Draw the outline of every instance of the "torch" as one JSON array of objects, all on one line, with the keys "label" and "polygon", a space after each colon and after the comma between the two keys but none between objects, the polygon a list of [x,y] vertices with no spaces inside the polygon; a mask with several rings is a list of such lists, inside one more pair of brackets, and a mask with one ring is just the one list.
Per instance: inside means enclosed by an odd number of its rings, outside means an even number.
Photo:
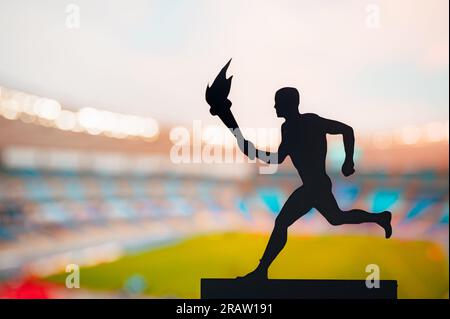
[{"label": "torch", "polygon": [[236,121],[231,111],[232,102],[228,99],[228,95],[230,91],[231,87],[232,75],[227,80],[226,76],[226,72],[231,62],[231,58],[227,63],[221,70],[210,87],[209,83],[206,90],[205,97],[207,102],[210,106],[210,113],[214,116],[218,116],[225,125],[229,128],[232,133],[237,139],[238,143],[244,143],[244,138]]}]

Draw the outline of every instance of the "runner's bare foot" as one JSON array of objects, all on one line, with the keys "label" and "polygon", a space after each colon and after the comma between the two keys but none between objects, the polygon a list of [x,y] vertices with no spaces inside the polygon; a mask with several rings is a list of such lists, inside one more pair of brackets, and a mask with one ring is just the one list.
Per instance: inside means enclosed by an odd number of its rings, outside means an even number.
[{"label": "runner's bare foot", "polygon": [[248,280],[257,281],[266,280],[268,279],[267,272],[259,268],[256,268],[255,270],[251,272],[244,276],[238,277],[237,278],[237,279],[242,280]]},{"label": "runner's bare foot", "polygon": [[390,238],[392,234],[392,227],[391,225],[392,213],[388,211],[383,211],[385,212],[380,213],[381,217],[380,226],[384,228],[385,232],[385,238]]}]

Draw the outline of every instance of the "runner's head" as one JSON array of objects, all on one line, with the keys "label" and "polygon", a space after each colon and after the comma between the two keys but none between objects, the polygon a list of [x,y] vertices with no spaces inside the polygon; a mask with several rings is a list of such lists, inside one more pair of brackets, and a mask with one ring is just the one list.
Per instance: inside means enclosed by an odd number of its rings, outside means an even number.
[{"label": "runner's head", "polygon": [[276,112],[278,117],[282,117],[286,118],[292,115],[298,114],[298,109],[300,98],[298,90],[295,88],[289,87],[285,87],[278,90],[275,95],[275,106]]}]

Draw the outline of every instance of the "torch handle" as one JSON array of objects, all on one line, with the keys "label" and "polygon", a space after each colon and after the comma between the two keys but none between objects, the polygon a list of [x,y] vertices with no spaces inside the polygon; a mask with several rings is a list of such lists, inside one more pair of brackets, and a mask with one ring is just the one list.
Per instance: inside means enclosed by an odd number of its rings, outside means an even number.
[{"label": "torch handle", "polygon": [[233,135],[239,140],[237,141],[242,141],[245,139],[244,138],[238,124],[234,117],[234,116],[229,108],[225,108],[218,112],[217,115],[222,121],[230,130]]},{"label": "torch handle", "polygon": [[236,120],[235,120],[234,116],[229,108],[227,108],[220,110],[217,114],[222,121],[230,130],[234,130],[238,128],[240,128],[239,127]]}]

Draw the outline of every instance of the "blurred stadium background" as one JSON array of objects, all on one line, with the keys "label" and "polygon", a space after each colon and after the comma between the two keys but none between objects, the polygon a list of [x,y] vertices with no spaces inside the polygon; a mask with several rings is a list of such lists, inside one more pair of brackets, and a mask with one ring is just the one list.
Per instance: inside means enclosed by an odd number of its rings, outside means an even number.
[{"label": "blurred stadium background", "polygon": [[[50,281],[62,284],[49,285],[43,278],[63,272],[69,263],[89,267],[104,263],[114,263],[129,254],[135,255],[160,246],[168,248],[187,238],[204,234],[236,232],[268,234],[275,218],[287,196],[301,183],[288,162],[274,174],[262,175],[254,163],[207,164],[173,164],[169,157],[171,148],[170,127],[159,126],[155,120],[112,113],[120,123],[117,137],[107,137],[103,121],[91,122],[101,110],[90,109],[90,121],[83,121],[84,108],[77,112],[62,110],[58,102],[3,88],[0,103],[1,150],[2,162],[0,185],[0,257],[1,291],[3,297],[35,294],[52,297],[91,296],[85,289],[81,292],[63,288],[65,274]],[[339,140],[332,140],[329,146],[328,167],[334,179],[334,191],[342,208],[361,207],[373,211],[393,210],[394,214],[394,240],[428,242],[434,245],[411,247],[406,245],[385,243],[376,254],[387,254],[380,262],[401,256],[400,250],[409,249],[409,255],[394,269],[382,269],[382,275],[398,276],[409,269],[428,270],[434,263],[433,273],[412,273],[399,283],[410,287],[403,296],[416,296],[444,297],[448,288],[447,268],[448,262],[448,122],[436,122],[420,127],[410,127],[383,137],[358,138],[357,161],[358,173],[351,180],[340,177],[339,170],[343,157],[343,148]],[[196,274],[206,276],[219,270],[230,276],[236,276],[250,269],[256,262],[265,242],[251,238],[218,237],[216,251],[210,252],[210,236],[191,248],[206,253],[196,261],[185,259],[191,252],[173,250],[173,257],[145,257],[137,264],[128,264],[109,274],[113,290],[102,291],[108,296],[119,296],[135,289],[150,294],[163,291],[165,296],[197,297],[198,282],[179,283],[186,288],[174,287],[169,277],[161,283],[159,278],[167,275],[149,270],[156,264],[163,263],[161,273],[171,267],[178,267],[178,277],[191,276],[180,272],[197,266]],[[364,225],[332,227],[317,213],[311,212],[292,227],[291,236],[336,236],[318,247],[319,260],[307,256],[312,247],[293,249],[295,256],[289,267],[298,263],[296,275],[311,276],[310,272],[301,273],[305,263],[325,262],[330,245],[350,250],[349,256],[334,259],[318,276],[332,275],[332,268],[347,262],[354,271],[334,274],[364,279],[365,266],[351,267],[366,260],[371,264],[371,256],[383,235],[379,228]],[[100,270],[88,282],[82,269],[82,287],[102,288],[105,274]],[[342,239],[351,234],[357,236],[346,246],[340,247]],[[135,125],[141,121],[150,128],[141,135]],[[228,254],[219,253],[231,245],[243,248]],[[221,257],[224,269],[210,269],[209,263],[217,264]],[[256,255],[244,264],[240,253]],[[203,130],[204,145],[209,137],[210,126]],[[435,287],[421,288],[434,280],[442,282]],[[250,239],[256,242],[245,251],[245,241]],[[278,274],[286,276],[286,268],[281,266]]]},{"label": "blurred stadium background", "polygon": [[[215,145],[222,151],[237,154],[235,146],[216,119],[210,119],[203,97],[205,84],[227,58],[229,53],[217,52],[217,59],[207,50],[202,50],[200,62],[193,59],[192,48],[171,44],[186,36],[182,28],[172,27],[164,39],[149,33],[152,43],[163,47],[160,52],[148,53],[142,42],[124,45],[149,54],[150,60],[136,68],[137,73],[121,73],[120,68],[135,68],[130,61],[140,58],[120,52],[113,63],[121,77],[111,84],[111,72],[100,78],[97,72],[112,67],[108,58],[103,66],[101,56],[107,57],[110,47],[80,45],[92,49],[92,58],[59,74],[63,55],[72,62],[80,60],[80,52],[70,47],[66,40],[83,44],[78,35],[60,35],[66,31],[57,28],[54,34],[60,47],[54,50],[44,31],[56,29],[51,21],[33,31],[16,18],[23,13],[30,19],[66,17],[51,0],[37,10],[20,11],[26,6],[24,1],[6,2],[0,13],[0,28],[4,33],[0,58],[0,298],[66,298],[171,297],[198,298],[200,277],[234,277],[250,271],[256,264],[264,248],[275,218],[286,198],[301,183],[288,160],[273,174],[260,174],[261,163],[174,163],[170,157],[175,129],[184,127],[194,135],[192,120],[203,120],[199,140],[202,146]],[[232,98],[239,123],[256,125],[244,110],[248,101],[242,92],[253,81],[269,82],[261,96],[265,110],[261,110],[261,125],[277,128],[268,118],[276,117],[269,101],[285,76],[304,89],[310,112],[346,120],[357,128],[356,175],[345,179],[339,171],[343,158],[342,140],[329,138],[327,168],[334,182],[333,190],[342,209],[358,207],[377,212],[388,209],[393,212],[394,237],[386,242],[381,230],[372,225],[330,226],[319,213],[312,211],[292,226],[286,249],[272,267],[270,275],[275,278],[365,278],[367,264],[379,264],[382,279],[398,279],[400,298],[448,298],[449,224],[448,30],[442,33],[442,25],[448,26],[448,3],[434,2],[425,8],[423,4],[411,4],[407,17],[395,16],[406,7],[376,1],[388,13],[382,33],[360,43],[361,47],[373,45],[368,64],[385,59],[388,67],[384,72],[368,74],[381,79],[395,79],[374,94],[359,87],[349,88],[349,96],[361,94],[362,100],[347,101],[350,115],[363,100],[368,105],[353,117],[335,108],[315,85],[333,86],[341,81],[341,70],[318,68],[316,77],[311,76],[310,50],[297,55],[306,65],[294,65],[306,74],[286,75],[288,68],[278,73],[268,66],[273,78],[264,78],[258,73],[249,76],[262,61],[281,56],[285,46],[260,52],[233,38],[227,33],[225,46],[236,61]],[[403,65],[399,70],[395,64],[393,31],[398,38],[411,32],[410,26],[403,30],[402,18],[417,22],[423,31],[402,42],[405,52],[415,58],[427,56],[428,78],[417,87],[414,79],[424,75],[408,71],[415,66]],[[184,15],[184,1],[169,6],[154,0],[154,8],[171,6],[157,12],[166,18],[151,23],[168,25]],[[307,19],[308,25],[321,25],[324,42],[317,44],[317,60],[321,62],[333,41],[335,27],[326,28],[327,22],[318,18],[317,22]],[[100,8],[80,0],[80,8],[91,13],[84,17],[82,31],[95,34],[100,44],[104,30],[91,29],[99,24],[91,14]],[[65,288],[66,268],[70,263],[81,266],[81,289]],[[29,38],[18,41],[12,39],[3,24],[22,35],[36,33],[41,41],[29,52]],[[161,71],[157,63],[180,70],[181,65],[203,65],[197,74],[187,67],[178,79],[175,71]],[[113,0],[112,10],[103,13],[106,25],[113,26],[118,20],[108,18],[125,11]],[[246,6],[234,23],[264,14]],[[274,148],[277,141],[262,132],[257,141],[261,147]],[[349,52],[339,51],[335,53],[346,67],[357,63]],[[148,102],[135,85],[144,80],[152,98]],[[393,93],[397,84],[404,104],[387,103],[385,110],[380,105],[390,99],[400,99]],[[194,86],[175,92],[165,88],[179,82]],[[128,91],[141,99],[140,104],[123,102]],[[231,0],[230,8],[221,7],[227,17],[241,5]],[[354,17],[357,6],[353,3],[342,17]],[[185,98],[187,90],[197,97],[187,98],[183,108],[174,108]],[[138,4],[134,10],[126,11],[124,21],[141,9]],[[205,26],[207,19],[195,24],[194,34]],[[303,50],[302,43],[288,48],[297,53]],[[268,11],[288,4],[260,6]],[[214,34],[221,30],[212,30],[206,40],[214,42]],[[255,96],[260,89],[256,83],[251,93]],[[188,58],[180,58],[174,52],[187,54]],[[110,100],[96,97],[110,93]],[[435,42],[426,45],[431,33]],[[257,51],[259,55],[252,63],[251,56]],[[239,83],[239,62],[243,72]],[[320,16],[320,11],[313,10],[312,16]],[[422,53],[423,46],[433,50]],[[116,101],[114,94],[124,94]],[[163,99],[172,100],[166,107]],[[325,94],[334,98],[335,91]],[[113,89],[120,82],[121,90]]]}]

